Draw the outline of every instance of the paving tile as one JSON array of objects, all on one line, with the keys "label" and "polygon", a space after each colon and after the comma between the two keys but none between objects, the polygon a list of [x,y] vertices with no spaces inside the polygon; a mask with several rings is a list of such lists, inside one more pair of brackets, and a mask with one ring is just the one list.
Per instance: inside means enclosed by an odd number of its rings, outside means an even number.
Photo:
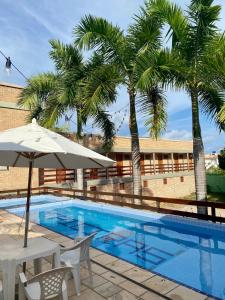
[{"label": "paving tile", "polygon": [[127,280],[119,284],[119,286],[133,294],[137,296],[141,296],[142,294],[146,293],[147,290],[138,285],[131,282]]},{"label": "paving tile", "polygon": [[[165,300],[165,299],[162,295],[162,297],[152,292],[149,291],[145,293],[140,297],[140,299],[147,300]],[[190,298],[189,300],[191,300]]]},{"label": "paving tile", "polygon": [[115,294],[116,294],[121,291],[121,288],[118,286],[110,282],[106,282],[106,283],[95,288],[95,291],[102,296],[106,298],[113,296]]},{"label": "paving tile", "polygon": [[107,298],[107,300],[134,300],[139,299],[136,296],[132,294],[125,290],[122,290],[120,293],[116,294],[111,297]]},{"label": "paving tile", "polygon": [[96,257],[93,258],[93,260],[100,263],[104,265],[106,265],[113,262],[117,261],[118,259],[110,255],[106,254],[101,254],[103,255],[100,255]]},{"label": "paving tile", "polygon": [[91,283],[90,278],[88,278],[84,280],[82,280],[82,283],[86,286],[90,288],[96,288],[96,287],[101,285],[107,282],[107,280],[102,277],[98,275],[94,275],[93,278],[93,283]]},{"label": "paving tile", "polygon": [[92,271],[97,274],[100,275],[107,272],[107,269],[104,268],[94,263],[92,263],[91,267],[92,265]]},{"label": "paving tile", "polygon": [[123,275],[124,275],[134,280],[139,283],[147,280],[148,279],[149,279],[154,276],[156,275],[148,271],[146,271],[140,268],[136,267],[134,268],[129,270],[123,273]]},{"label": "paving tile", "polygon": [[81,280],[91,277],[90,276],[88,269],[87,269],[83,267],[81,267],[80,270],[80,274]]},{"label": "paving tile", "polygon": [[127,279],[125,279],[122,277],[110,271],[105,272],[107,273],[102,274],[102,278],[103,277],[111,282],[115,284],[118,284],[126,280]]},{"label": "paving tile", "polygon": [[166,279],[159,276],[155,276],[151,278],[144,282],[143,283],[143,284],[152,289],[156,291],[162,293],[160,294],[165,294],[169,292],[179,285],[171,281]]},{"label": "paving tile", "polygon": [[102,296],[98,294],[94,291],[90,289],[86,289],[79,297],[74,295],[74,296],[69,297],[69,300],[104,300],[106,299],[102,297]]},{"label": "paving tile", "polygon": [[207,299],[207,296],[204,295],[194,291],[190,289],[183,286],[178,286],[178,287],[174,289],[168,293],[167,292],[167,296],[174,300],[188,300],[192,299],[199,300],[203,300]]},{"label": "paving tile", "polygon": [[117,261],[107,264],[107,268],[108,267],[115,271],[119,273],[123,273],[135,267],[131,264],[121,260],[115,260]]},{"label": "paving tile", "polygon": [[90,250],[90,257],[93,258],[103,254],[104,253],[96,249],[92,248]]}]

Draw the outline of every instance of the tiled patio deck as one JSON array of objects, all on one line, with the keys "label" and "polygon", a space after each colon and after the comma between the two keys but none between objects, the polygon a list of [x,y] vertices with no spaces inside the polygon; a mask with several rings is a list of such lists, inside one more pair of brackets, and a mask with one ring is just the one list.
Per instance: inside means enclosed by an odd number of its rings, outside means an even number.
[{"label": "tiled patio deck", "polygon": [[[209,300],[214,298],[203,295],[185,287],[163,278],[148,271],[144,270],[124,261],[92,248],[91,253],[93,273],[93,285],[89,282],[88,272],[85,267],[81,267],[81,296],[76,297],[72,279],[69,282],[69,300],[102,300],[106,299],[111,300],[132,300],[136,299],[151,300],[163,300],[167,299],[180,300],[188,300],[192,299],[197,300]],[[23,229],[21,225],[21,218],[11,214],[3,210],[0,210],[0,235],[7,234],[16,239],[22,238],[23,234]],[[30,232],[29,237],[42,235],[64,246],[69,246],[72,244],[72,240],[59,234],[53,232],[38,225],[31,223]],[[51,258],[43,259],[43,270],[47,270],[51,268]],[[32,264],[28,264],[28,269],[27,273],[28,277],[33,275],[33,268]]]}]

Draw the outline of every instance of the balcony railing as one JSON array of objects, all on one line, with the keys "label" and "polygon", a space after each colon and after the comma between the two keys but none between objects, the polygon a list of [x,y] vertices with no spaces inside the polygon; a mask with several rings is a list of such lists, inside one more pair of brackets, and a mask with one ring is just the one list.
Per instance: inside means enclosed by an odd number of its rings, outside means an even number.
[{"label": "balcony railing", "polygon": [[[87,169],[84,170],[84,179],[86,180],[107,179],[117,177],[131,177],[133,174],[132,166],[114,166],[109,168]],[[141,172],[142,176],[146,176],[150,175],[159,174],[174,173],[178,172],[191,171],[195,168],[192,162],[188,163],[164,164],[157,164],[141,165]],[[76,181],[76,174],[75,170],[71,169],[66,170],[44,169],[40,169],[39,174],[39,181],[40,185],[52,183],[60,183],[68,181]]]},{"label": "balcony railing", "polygon": [[76,179],[76,174],[75,170],[71,169],[63,170],[65,169],[56,169],[58,170],[52,169],[39,169],[39,184],[42,185],[48,183],[46,184],[56,183],[60,183],[68,181],[75,181]]},{"label": "balcony railing", "polygon": [[[106,179],[116,177],[127,177],[132,176],[132,166],[115,166],[113,167],[106,168],[92,169],[85,169],[84,172],[84,176],[86,180],[102,179]],[[165,164],[145,165],[141,166],[141,173],[143,176],[148,175],[160,174],[171,173],[187,171],[190,171],[194,169],[194,166],[192,162],[191,163],[187,163]]]}]

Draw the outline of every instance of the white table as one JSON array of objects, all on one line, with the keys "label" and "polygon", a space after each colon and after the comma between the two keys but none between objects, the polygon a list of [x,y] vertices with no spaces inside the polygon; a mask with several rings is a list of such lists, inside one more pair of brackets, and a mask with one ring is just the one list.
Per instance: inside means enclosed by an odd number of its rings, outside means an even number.
[{"label": "white table", "polygon": [[36,260],[46,256],[53,255],[54,259],[53,261],[55,267],[60,267],[60,246],[56,243],[45,238],[41,237],[28,239],[28,247],[26,248],[23,247],[23,240],[15,240],[8,236],[0,237],[0,267],[2,271],[3,275],[3,286],[4,300],[13,300],[15,296],[15,283],[16,269],[17,265],[21,264],[25,262]]}]

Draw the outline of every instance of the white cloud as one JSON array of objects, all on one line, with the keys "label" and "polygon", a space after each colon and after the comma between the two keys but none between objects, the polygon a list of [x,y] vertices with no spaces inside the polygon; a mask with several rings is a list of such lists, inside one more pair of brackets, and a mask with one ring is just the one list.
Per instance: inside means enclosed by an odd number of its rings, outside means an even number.
[{"label": "white cloud", "polygon": [[192,138],[192,133],[190,131],[186,130],[172,130],[165,133],[164,138],[168,139],[177,140],[191,140]]}]

